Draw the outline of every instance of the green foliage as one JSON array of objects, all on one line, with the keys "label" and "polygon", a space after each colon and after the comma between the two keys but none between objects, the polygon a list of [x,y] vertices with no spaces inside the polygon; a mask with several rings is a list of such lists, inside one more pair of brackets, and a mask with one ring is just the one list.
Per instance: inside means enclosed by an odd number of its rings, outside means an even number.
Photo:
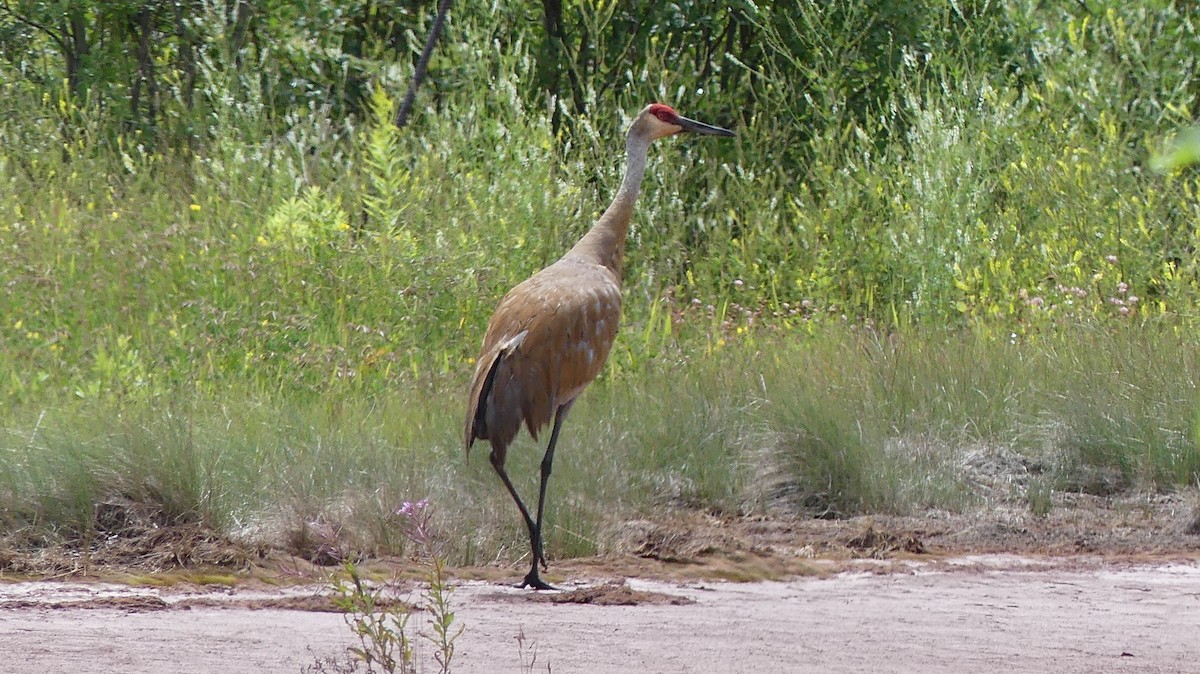
[{"label": "green foliage", "polygon": [[[414,662],[412,640],[406,631],[413,607],[384,595],[388,586],[371,586],[351,561],[343,565],[347,580],[338,576],[333,579],[333,602],[344,614],[344,619],[359,641],[359,646],[350,648],[351,655],[366,666],[368,672],[374,672],[377,665],[384,672],[413,673],[419,671]],[[455,615],[451,608],[451,597],[454,590],[447,577],[446,563],[433,529],[432,514],[427,499],[415,502],[405,501],[397,510],[406,537],[417,547],[423,563],[428,567],[425,578],[429,585],[423,592],[424,608],[429,614],[433,635],[422,635],[435,646],[434,658],[441,674],[450,674],[455,648],[455,642],[464,627],[455,625]]]},{"label": "green foliage", "polygon": [[400,132],[393,124],[396,106],[383,88],[376,88],[371,99],[371,124],[363,152],[364,171],[367,184],[362,197],[363,207],[372,234],[390,240],[398,239],[410,249],[416,241],[404,226],[403,211],[405,205],[399,199],[406,192],[410,178],[399,148]]},{"label": "green foliage", "polygon": [[337,239],[349,230],[348,218],[338,199],[328,197],[317,186],[307,188],[299,197],[287,199],[276,208],[265,221],[263,233],[257,241],[264,247],[276,245],[295,251],[311,252],[318,247],[336,245]]},{"label": "green foliage", "polygon": [[1200,163],[1200,127],[1190,127],[1171,137],[1165,150],[1153,158],[1153,165],[1157,170],[1167,172],[1181,170]]},{"label": "green foliage", "polygon": [[1036,516],[1043,518],[1049,515],[1053,508],[1052,495],[1052,489],[1049,481],[1042,478],[1036,478],[1030,481],[1027,487],[1025,496],[1029,506],[1030,512]]},{"label": "green foliage", "polygon": [[350,651],[357,660],[365,664],[367,673],[380,671],[390,674],[397,672],[404,674],[416,672],[411,639],[406,632],[411,610],[401,602],[384,600],[382,588],[370,587],[353,564],[348,562],[343,566],[350,582],[337,578],[333,585],[334,592],[333,603],[344,615],[345,621],[359,641],[359,646],[351,647]]}]

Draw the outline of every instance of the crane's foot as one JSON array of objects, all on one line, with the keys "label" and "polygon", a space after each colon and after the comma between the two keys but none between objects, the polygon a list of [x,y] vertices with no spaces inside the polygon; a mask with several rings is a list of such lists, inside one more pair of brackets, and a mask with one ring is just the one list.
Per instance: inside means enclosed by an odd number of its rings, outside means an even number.
[{"label": "crane's foot", "polygon": [[536,565],[525,577],[521,583],[516,586],[520,589],[529,588],[536,590],[558,590],[558,588],[548,584],[541,580],[536,570]]}]

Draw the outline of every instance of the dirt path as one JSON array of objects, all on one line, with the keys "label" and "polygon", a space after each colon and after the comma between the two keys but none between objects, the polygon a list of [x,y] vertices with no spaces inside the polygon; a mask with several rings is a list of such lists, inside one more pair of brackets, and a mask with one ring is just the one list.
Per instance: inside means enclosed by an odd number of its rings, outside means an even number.
[{"label": "dirt path", "polygon": [[[1200,672],[1200,564],[1181,562],[1135,565],[1069,560],[1049,564],[1006,556],[916,564],[899,572],[857,571],[779,582],[732,583],[629,580],[631,589],[645,592],[638,605],[555,604],[550,597],[478,581],[464,582],[453,595],[458,621],[467,627],[456,645],[455,672],[850,672],[873,671],[954,672]],[[0,670],[17,673],[82,672],[299,672],[323,659],[332,673],[331,658],[342,661],[352,639],[339,614],[263,607],[283,605],[312,608],[313,586],[270,591],[243,589],[198,593],[94,584],[29,582],[0,585]],[[422,643],[419,651],[433,672],[431,647]],[[412,624],[424,624],[424,614],[416,613]]]}]

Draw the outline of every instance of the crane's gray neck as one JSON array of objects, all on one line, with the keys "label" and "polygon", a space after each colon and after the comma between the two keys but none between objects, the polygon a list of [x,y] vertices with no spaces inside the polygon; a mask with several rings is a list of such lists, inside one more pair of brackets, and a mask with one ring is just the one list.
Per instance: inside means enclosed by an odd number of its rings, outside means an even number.
[{"label": "crane's gray neck", "polygon": [[627,200],[631,204],[637,199],[644,176],[646,167],[650,139],[632,129],[626,140],[626,170],[619,190],[614,200],[613,205],[622,200]]},{"label": "crane's gray neck", "polygon": [[648,150],[651,140],[636,123],[628,134],[626,142],[626,170],[620,187],[612,202],[589,231],[566,256],[583,258],[587,262],[601,264],[607,267],[620,279],[622,270],[626,238],[634,207],[646,169]]}]

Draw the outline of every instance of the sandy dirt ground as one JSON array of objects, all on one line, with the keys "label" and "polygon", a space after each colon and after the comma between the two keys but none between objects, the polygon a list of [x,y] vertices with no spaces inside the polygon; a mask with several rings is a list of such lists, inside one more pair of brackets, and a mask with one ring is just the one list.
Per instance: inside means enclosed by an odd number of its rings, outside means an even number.
[{"label": "sandy dirt ground", "polygon": [[[460,581],[452,597],[458,623],[466,627],[456,643],[453,671],[463,672],[1035,672],[1200,672],[1200,558],[1118,561],[1102,558],[993,555],[838,565],[812,576],[770,581],[744,582],[665,578],[612,581],[615,576],[570,579],[559,594],[515,590],[494,579]],[[213,590],[191,585],[155,588],[109,583],[26,581],[0,584],[0,671],[43,674],[57,672],[198,673],[344,671],[353,639],[340,614],[312,610],[324,602],[322,586],[301,584],[281,589],[260,583]],[[417,644],[423,672],[437,671],[429,643]],[[427,614],[415,612],[409,625],[427,632]],[[586,565],[566,570],[586,575]]]}]

